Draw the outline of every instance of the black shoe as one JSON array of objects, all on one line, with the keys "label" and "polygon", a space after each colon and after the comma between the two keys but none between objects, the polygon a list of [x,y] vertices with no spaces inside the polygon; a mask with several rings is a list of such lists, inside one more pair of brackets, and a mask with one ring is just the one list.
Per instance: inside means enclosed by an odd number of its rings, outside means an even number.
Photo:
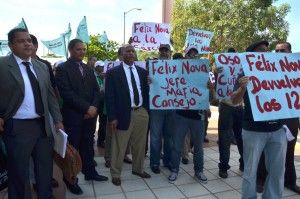
[{"label": "black shoe", "polygon": [[112,178],[112,183],[116,186],[120,186],[121,185],[121,181],[120,178]]},{"label": "black shoe", "polygon": [[63,180],[65,183],[68,190],[72,193],[76,195],[81,195],[83,192],[79,185],[78,186],[78,182],[77,182],[74,184],[70,184],[67,180],[63,179]]},{"label": "black shoe", "polygon": [[227,178],[228,176],[228,175],[227,171],[225,171],[219,170],[219,176],[222,178]]},{"label": "black shoe", "polygon": [[107,181],[108,179],[108,177],[97,174],[96,174],[92,176],[85,176],[85,180],[90,181],[88,180],[101,181]]},{"label": "black shoe", "polygon": [[133,173],[131,174],[136,175],[142,178],[151,178],[151,175],[147,173],[144,171],[143,173],[139,173],[134,171],[131,172]]},{"label": "black shoe", "polygon": [[182,158],[182,163],[186,165],[187,164],[189,163],[189,160],[185,158]]},{"label": "black shoe", "polygon": [[285,187],[293,191],[298,194],[300,194],[300,186],[296,185],[285,185]]},{"label": "black shoe", "polygon": [[204,140],[205,143],[209,143],[209,139],[205,137]]},{"label": "black shoe", "polygon": [[153,166],[155,167],[151,167],[152,172],[156,174],[159,174],[160,172],[160,168],[157,166]]}]

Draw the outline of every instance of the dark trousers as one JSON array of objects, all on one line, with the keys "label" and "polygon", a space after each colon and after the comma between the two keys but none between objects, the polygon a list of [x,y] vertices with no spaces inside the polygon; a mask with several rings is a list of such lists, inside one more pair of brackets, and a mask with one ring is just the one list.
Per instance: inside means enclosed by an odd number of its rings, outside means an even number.
[{"label": "dark trousers", "polygon": [[[298,131],[299,127],[299,118],[289,118],[291,119],[287,119],[283,120],[283,123],[287,125],[292,134],[295,138],[294,140],[288,142],[286,155],[285,170],[285,186],[292,186],[296,185],[296,172],[294,162],[294,151],[297,140]],[[267,175],[268,174],[266,169],[264,160],[264,156],[263,153],[260,159],[257,171],[257,184],[262,185],[264,185]]]},{"label": "dark trousers", "polygon": [[48,137],[46,134],[43,119],[20,120],[14,119],[9,119],[5,124],[5,130],[3,134],[3,138],[8,154],[8,198],[13,199],[31,199],[31,191],[29,177],[29,161],[31,156],[34,163],[34,169],[37,188],[37,197],[40,199],[50,199],[52,196],[51,182],[53,170],[53,161],[52,157],[53,153],[53,137]]},{"label": "dark trousers", "polygon": [[219,159],[220,161],[219,165],[219,169],[223,171],[227,171],[230,167],[228,163],[229,163],[230,153],[230,146],[232,137],[231,136],[232,130],[237,141],[237,145],[240,156],[240,167],[243,167],[243,145],[241,133],[242,132],[243,110],[242,106],[236,107],[230,106],[220,102],[219,109],[218,132],[218,138],[219,152],[220,156]]},{"label": "dark trousers", "polygon": [[99,113],[99,117],[98,122],[99,122],[98,137],[97,143],[99,144],[104,142],[106,137],[106,127],[107,119],[107,115],[103,114],[104,113]]},{"label": "dark trousers", "polygon": [[74,146],[79,153],[82,161],[82,173],[87,176],[92,176],[96,174],[96,172],[95,167],[93,163],[94,153],[93,145],[94,141],[94,133],[96,128],[96,124],[97,118],[92,118],[94,119],[88,119],[83,121],[81,125],[65,125],[65,129],[67,134],[68,134],[68,140],[71,145]]}]

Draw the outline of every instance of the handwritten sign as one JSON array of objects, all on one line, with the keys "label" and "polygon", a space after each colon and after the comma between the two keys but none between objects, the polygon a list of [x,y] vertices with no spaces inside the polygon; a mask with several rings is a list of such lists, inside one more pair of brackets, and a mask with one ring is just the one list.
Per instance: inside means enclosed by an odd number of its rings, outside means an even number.
[{"label": "handwritten sign", "polygon": [[198,53],[201,54],[208,53],[211,51],[210,46],[210,42],[213,36],[213,32],[203,30],[195,29],[188,29],[186,37],[185,46],[186,50],[187,49],[192,46],[198,49]]},{"label": "handwritten sign", "polygon": [[272,120],[285,118],[300,117],[300,53],[254,53],[240,53],[240,58],[243,69],[246,76],[249,76],[250,80],[247,87],[253,115],[255,121],[259,121]]},{"label": "handwritten sign", "polygon": [[218,75],[216,87],[216,98],[219,99],[230,99],[231,95],[232,95],[234,86],[238,75],[242,72],[242,67],[240,63],[240,59],[238,55],[238,53],[224,53],[220,54],[216,54],[214,55],[215,59],[215,63],[217,68],[220,72]]},{"label": "handwritten sign", "polygon": [[150,109],[188,109],[195,110],[208,109],[209,105],[209,92],[207,88],[207,83],[209,79],[209,72],[208,68],[209,62],[207,59],[188,59],[184,60],[151,60],[149,63],[149,75],[153,81],[150,85]]},{"label": "handwritten sign", "polygon": [[[108,61],[108,60],[104,62],[105,66],[104,64],[104,72],[105,72],[110,69],[121,64],[121,61]],[[146,62],[144,61],[135,61],[134,64],[142,68],[146,69]]]},{"label": "handwritten sign", "polygon": [[166,23],[153,23],[135,22],[137,23],[133,23],[132,30],[132,41],[133,41],[132,45],[136,48],[147,51],[153,51],[158,50],[160,44],[170,44],[170,36],[171,32],[170,25]]}]

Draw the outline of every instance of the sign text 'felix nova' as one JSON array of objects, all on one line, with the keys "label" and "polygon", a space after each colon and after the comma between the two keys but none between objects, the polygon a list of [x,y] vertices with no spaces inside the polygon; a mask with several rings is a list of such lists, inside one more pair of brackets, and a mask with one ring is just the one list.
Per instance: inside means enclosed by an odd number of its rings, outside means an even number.
[{"label": "sign text 'felix nova'", "polygon": [[209,93],[207,87],[207,83],[209,79],[209,73],[208,65],[209,63],[207,59],[187,59],[183,60],[153,60],[149,62],[149,75],[153,82],[150,85],[150,109],[191,109],[195,110],[202,109],[208,109],[209,105],[208,98],[209,100]]},{"label": "sign text 'felix nova'", "polygon": [[250,78],[247,88],[251,105],[253,116],[255,121],[261,121],[285,118],[300,117],[300,53],[247,53],[239,54],[244,73]]},{"label": "sign text 'felix nova'", "polygon": [[133,23],[132,30],[132,45],[136,48],[147,51],[154,51],[158,49],[160,44],[170,44],[170,36],[171,32],[170,25],[166,23],[153,23],[135,22],[137,23]]}]

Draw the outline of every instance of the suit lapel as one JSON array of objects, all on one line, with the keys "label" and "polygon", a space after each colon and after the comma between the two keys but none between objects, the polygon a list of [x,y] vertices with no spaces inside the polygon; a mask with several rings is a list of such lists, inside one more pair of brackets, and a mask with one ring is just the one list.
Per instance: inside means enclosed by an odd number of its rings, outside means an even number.
[{"label": "suit lapel", "polygon": [[42,82],[44,78],[42,77],[43,75],[41,69],[39,65],[36,61],[32,59],[33,68],[36,74],[38,83],[39,85],[40,90],[41,94],[44,92],[43,89],[45,87],[41,86],[44,85],[43,82]]},{"label": "suit lapel", "polygon": [[19,66],[16,61],[14,57],[12,56],[14,55],[10,55],[9,62],[8,64],[10,68],[10,72],[20,86],[22,92],[24,95],[25,87],[24,82]]}]

